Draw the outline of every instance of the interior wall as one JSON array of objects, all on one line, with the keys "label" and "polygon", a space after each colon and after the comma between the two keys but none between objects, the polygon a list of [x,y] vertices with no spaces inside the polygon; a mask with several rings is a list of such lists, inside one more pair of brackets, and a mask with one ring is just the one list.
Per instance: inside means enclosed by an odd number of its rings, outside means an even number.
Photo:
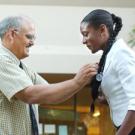
[{"label": "interior wall", "polygon": [[35,21],[37,29],[37,40],[36,44],[41,45],[57,45],[68,46],[66,45],[75,46],[73,45],[78,46],[81,44],[81,39],[79,26],[82,19],[85,15],[94,9],[99,8],[105,9],[118,15],[122,17],[123,21],[123,28],[120,34],[120,37],[122,37],[127,40],[128,39],[128,35],[133,25],[135,25],[135,8],[116,8],[112,7],[108,8],[100,7],[81,7],[61,6],[33,6],[9,5],[0,5],[0,19],[7,16],[15,14],[24,14],[29,16]]},{"label": "interior wall", "polygon": [[31,57],[25,61],[27,64],[34,68],[37,72],[56,73],[74,73],[78,70],[81,65],[88,63],[97,62],[99,58],[99,55],[90,56],[91,52],[87,50],[86,46],[82,45],[81,41],[82,37],[80,33],[80,23],[83,17],[87,14],[94,9],[98,8],[102,8],[114,13],[122,17],[123,21],[123,28],[119,35],[119,37],[121,37],[128,41],[129,33],[135,24],[135,8],[127,8],[101,7],[97,7],[77,6],[79,7],[73,6],[47,6],[43,5],[43,6],[39,5],[35,6],[29,5],[0,5],[0,20],[7,16],[19,14],[23,14],[31,17],[34,21],[36,25],[37,35],[35,46],[31,48]]},{"label": "interior wall", "polygon": [[134,9],[135,5],[135,1],[133,0],[127,0],[129,1],[123,0],[99,0],[101,1],[97,0],[84,0],[86,1],[82,0],[56,0],[58,1],[54,0],[40,0],[36,1],[36,0],[35,1],[31,0],[22,0],[24,1],[16,0],[11,0],[13,1],[5,0],[0,0],[0,4],[15,5],[13,4],[18,5],[51,5],[55,6],[53,5],[58,6],[58,5],[65,6],[91,6],[89,7],[100,6],[98,5],[105,7],[133,7]]}]

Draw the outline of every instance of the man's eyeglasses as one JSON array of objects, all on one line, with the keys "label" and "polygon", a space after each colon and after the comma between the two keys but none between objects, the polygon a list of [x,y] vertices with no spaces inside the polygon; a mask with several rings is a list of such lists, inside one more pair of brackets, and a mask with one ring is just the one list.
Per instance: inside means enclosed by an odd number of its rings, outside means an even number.
[{"label": "man's eyeglasses", "polygon": [[[30,40],[35,40],[36,36],[35,38],[35,35],[31,34],[25,34],[25,37]],[[19,30],[15,29],[12,31],[18,34]]]},{"label": "man's eyeglasses", "polygon": [[35,35],[31,34],[25,34],[26,38],[31,40],[35,40],[36,36],[35,38]]}]

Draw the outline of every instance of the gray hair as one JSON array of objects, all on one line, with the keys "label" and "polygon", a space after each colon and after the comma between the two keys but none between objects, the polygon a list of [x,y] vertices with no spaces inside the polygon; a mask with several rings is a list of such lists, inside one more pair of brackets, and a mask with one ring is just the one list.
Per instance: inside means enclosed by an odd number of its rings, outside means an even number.
[{"label": "gray hair", "polygon": [[0,38],[2,39],[6,32],[11,28],[18,29],[16,30],[21,30],[22,26],[22,25],[24,22],[24,20],[28,20],[29,19],[25,16],[12,16],[8,17],[4,19],[0,22]]}]

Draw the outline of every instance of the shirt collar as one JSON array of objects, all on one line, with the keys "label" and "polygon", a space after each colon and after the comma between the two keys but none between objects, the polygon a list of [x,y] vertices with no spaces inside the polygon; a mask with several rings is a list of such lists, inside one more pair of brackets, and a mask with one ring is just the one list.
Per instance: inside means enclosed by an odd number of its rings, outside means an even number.
[{"label": "shirt collar", "polygon": [[20,60],[7,48],[2,45],[0,45],[0,47],[3,51],[5,56],[9,57],[15,64],[20,65]]}]

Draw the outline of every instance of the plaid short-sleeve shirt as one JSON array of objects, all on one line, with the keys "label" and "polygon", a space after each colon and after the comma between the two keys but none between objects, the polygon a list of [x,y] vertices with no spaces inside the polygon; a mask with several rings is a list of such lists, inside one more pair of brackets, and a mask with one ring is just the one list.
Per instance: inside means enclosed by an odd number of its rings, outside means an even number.
[{"label": "plaid short-sleeve shirt", "polygon": [[[29,108],[28,104],[16,99],[14,95],[18,92],[22,90],[27,87],[37,84],[43,84],[48,83],[36,73],[31,70],[24,64],[22,64],[23,68],[22,70],[19,66],[20,62],[13,53],[8,50],[8,49],[1,45],[0,46],[0,135],[31,135],[31,125],[29,112]],[[37,105],[33,105],[33,107],[38,121],[38,109]]]}]

